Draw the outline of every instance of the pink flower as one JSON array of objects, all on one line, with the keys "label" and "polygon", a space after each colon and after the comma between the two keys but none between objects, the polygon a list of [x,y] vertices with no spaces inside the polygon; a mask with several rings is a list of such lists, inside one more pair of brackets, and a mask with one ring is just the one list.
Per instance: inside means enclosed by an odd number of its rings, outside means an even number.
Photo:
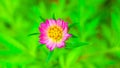
[{"label": "pink flower", "polygon": [[70,36],[71,38],[71,34],[66,33],[68,32],[68,24],[62,20],[60,19],[56,20],[50,19],[51,20],[46,20],[46,22],[45,23],[41,23],[40,27],[39,28],[41,35],[40,33],[40,38],[39,42],[42,44],[46,44],[47,48],[50,48],[48,49],[52,51],[55,47],[61,48],[65,46],[65,40],[67,40]]}]

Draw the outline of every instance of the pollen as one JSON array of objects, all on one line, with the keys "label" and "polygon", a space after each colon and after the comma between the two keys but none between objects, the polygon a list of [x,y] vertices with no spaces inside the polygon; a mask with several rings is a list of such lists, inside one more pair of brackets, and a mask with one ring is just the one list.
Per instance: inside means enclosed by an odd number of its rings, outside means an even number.
[{"label": "pollen", "polygon": [[50,27],[48,31],[48,35],[52,40],[57,41],[61,40],[62,36],[62,29],[60,27],[56,26],[51,26],[53,27]]}]

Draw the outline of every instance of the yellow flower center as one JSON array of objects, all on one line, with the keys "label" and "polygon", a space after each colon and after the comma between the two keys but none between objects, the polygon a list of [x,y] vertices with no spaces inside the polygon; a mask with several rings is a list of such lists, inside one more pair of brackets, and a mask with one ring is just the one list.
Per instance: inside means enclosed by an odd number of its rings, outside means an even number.
[{"label": "yellow flower center", "polygon": [[56,42],[61,40],[62,36],[62,31],[61,27],[57,26],[53,26],[49,28],[48,31],[48,35],[52,40]]}]

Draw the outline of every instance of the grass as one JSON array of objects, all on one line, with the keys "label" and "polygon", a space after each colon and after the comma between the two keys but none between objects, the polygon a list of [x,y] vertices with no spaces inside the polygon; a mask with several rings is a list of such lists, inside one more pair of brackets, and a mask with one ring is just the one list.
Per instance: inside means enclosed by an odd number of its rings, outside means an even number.
[{"label": "grass", "polygon": [[[89,0],[0,0],[0,68],[119,68],[120,66],[120,26],[119,28],[120,22],[119,24],[120,18],[120,0]],[[46,47],[46,46],[39,43],[39,25],[47,19],[52,19],[50,18],[57,19],[61,18],[66,22],[68,22],[69,28],[69,33],[73,35],[73,37],[72,37],[66,41],[66,47],[61,49],[57,48],[51,53]]]}]

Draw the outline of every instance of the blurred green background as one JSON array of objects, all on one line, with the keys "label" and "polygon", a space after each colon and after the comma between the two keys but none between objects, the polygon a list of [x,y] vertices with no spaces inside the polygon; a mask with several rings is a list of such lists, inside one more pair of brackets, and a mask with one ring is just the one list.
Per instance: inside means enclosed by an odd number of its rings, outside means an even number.
[{"label": "blurred green background", "polygon": [[[120,0],[0,0],[0,68],[120,68]],[[39,40],[39,34],[28,36],[29,35],[35,33],[39,33],[39,30],[38,30],[40,23],[45,22],[41,19],[49,19],[53,18],[54,16],[56,19],[60,18],[62,19],[69,24],[69,33],[75,35],[65,42],[67,47],[68,45],[68,48],[61,48],[63,49],[56,48],[52,54],[50,52],[46,47],[44,44],[43,46],[38,42]]]}]

